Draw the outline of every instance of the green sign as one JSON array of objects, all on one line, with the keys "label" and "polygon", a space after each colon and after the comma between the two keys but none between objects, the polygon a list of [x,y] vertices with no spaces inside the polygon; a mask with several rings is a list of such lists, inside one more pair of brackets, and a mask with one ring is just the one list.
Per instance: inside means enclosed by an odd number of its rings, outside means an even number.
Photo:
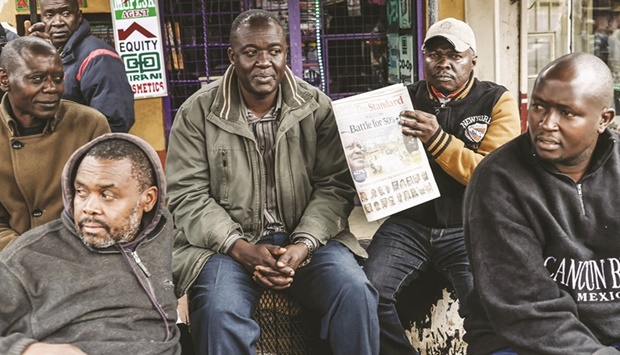
[{"label": "green sign", "polygon": [[163,96],[167,96],[167,84],[165,73],[163,50],[163,41],[156,0],[110,0],[113,15],[115,46],[125,66],[127,77],[134,93],[135,99]]}]

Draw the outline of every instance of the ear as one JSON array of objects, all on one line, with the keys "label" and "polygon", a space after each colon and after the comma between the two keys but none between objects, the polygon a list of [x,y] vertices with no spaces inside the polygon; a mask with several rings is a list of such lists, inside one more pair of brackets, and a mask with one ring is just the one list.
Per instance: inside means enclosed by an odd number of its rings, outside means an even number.
[{"label": "ear", "polygon": [[606,128],[611,122],[614,119],[615,115],[615,109],[611,108],[606,108],[601,114],[598,131],[599,134],[603,133]]},{"label": "ear", "polygon": [[151,211],[154,207],[158,199],[158,189],[156,186],[152,186],[143,191],[141,198],[142,200],[143,209],[144,213],[147,213]]},{"label": "ear", "polygon": [[78,10],[78,14],[77,12],[78,18],[78,24],[81,24],[83,19],[82,14],[82,10]]},{"label": "ear", "polygon": [[472,55],[472,67],[475,67],[477,63],[477,58],[478,58],[474,51],[470,48]]},{"label": "ear", "polygon": [[4,91],[2,92],[7,92],[9,91],[9,87],[8,83],[9,83],[8,77],[8,73],[5,68],[0,68],[0,90]]},{"label": "ear", "polygon": [[229,61],[233,66],[235,61],[234,54],[232,47],[228,47],[227,52]]}]

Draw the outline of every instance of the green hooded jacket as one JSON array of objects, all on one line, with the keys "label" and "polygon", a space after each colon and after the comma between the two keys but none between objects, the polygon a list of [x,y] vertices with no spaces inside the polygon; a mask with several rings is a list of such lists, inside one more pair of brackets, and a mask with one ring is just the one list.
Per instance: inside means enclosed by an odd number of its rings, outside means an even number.
[{"label": "green hooded jacket", "polygon": [[[236,231],[251,243],[256,243],[261,236],[265,198],[265,167],[256,141],[247,123],[245,110],[234,69],[229,67],[223,78],[196,92],[179,108],[170,135],[166,166],[166,175],[168,186],[168,206],[172,212],[177,230],[174,247],[173,270],[177,296],[183,295],[198,276],[209,257],[220,251],[227,238]],[[368,257],[348,228],[348,217],[352,209],[355,192],[346,162],[329,98],[317,89],[298,78],[287,68],[280,87],[282,99],[279,127],[275,143],[276,188],[280,215],[289,234],[308,233],[324,245],[331,239],[341,242],[360,258]]]}]

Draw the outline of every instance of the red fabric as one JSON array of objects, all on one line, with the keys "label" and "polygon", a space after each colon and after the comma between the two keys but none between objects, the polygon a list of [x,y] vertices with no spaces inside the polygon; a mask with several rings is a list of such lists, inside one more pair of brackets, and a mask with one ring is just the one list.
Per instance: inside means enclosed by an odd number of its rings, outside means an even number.
[{"label": "red fabric", "polygon": [[113,57],[118,58],[120,61],[120,56],[116,53],[110,50],[106,49],[97,49],[88,55],[84,60],[80,66],[77,74],[76,78],[79,82],[81,80],[82,74],[89,62],[98,56],[103,55],[109,55]]}]

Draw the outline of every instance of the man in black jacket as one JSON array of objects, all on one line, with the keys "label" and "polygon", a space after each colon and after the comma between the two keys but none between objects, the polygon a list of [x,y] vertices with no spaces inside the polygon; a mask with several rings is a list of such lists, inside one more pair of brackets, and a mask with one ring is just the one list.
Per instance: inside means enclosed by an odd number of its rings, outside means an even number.
[{"label": "man in black jacket", "polygon": [[62,59],[65,76],[65,89],[63,98],[95,108],[106,116],[112,132],[128,132],[134,123],[134,95],[128,80],[123,61],[113,48],[105,42],[91,34],[90,24],[83,18],[77,0],[39,0],[41,11],[41,22],[34,24],[28,29],[29,33],[49,40],[57,49]]},{"label": "man in black jacket", "polygon": [[466,190],[464,205],[465,240],[473,271],[475,288],[468,299],[469,316],[465,322],[468,353],[474,355],[503,354],[618,354],[620,339],[620,224],[616,207],[620,199],[620,156],[619,135],[606,128],[614,117],[612,76],[606,64],[591,54],[575,53],[564,56],[547,65],[540,73],[534,85],[528,112],[529,131],[492,153],[478,166]]},{"label": "man in black jacket", "polygon": [[463,300],[473,286],[463,239],[461,207],[464,191],[472,172],[485,155],[519,134],[520,130],[518,107],[513,97],[504,87],[491,82],[476,80],[473,70],[477,62],[475,35],[466,23],[449,17],[429,27],[423,47],[425,80],[407,86],[416,111],[403,111],[401,123],[405,136],[419,138],[424,145],[441,197],[393,215],[383,223],[374,236],[368,250],[369,257],[364,266],[367,276],[380,293],[379,316],[381,327],[381,354],[416,354],[406,336],[396,311],[396,296],[423,272],[434,267],[449,279],[461,302],[460,314],[465,315]]}]

